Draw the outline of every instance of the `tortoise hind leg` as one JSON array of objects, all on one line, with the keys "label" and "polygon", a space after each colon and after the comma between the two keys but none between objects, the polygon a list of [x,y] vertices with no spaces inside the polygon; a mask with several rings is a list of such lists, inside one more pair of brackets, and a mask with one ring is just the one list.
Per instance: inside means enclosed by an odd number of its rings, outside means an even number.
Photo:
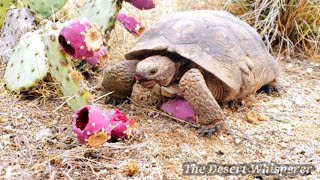
[{"label": "tortoise hind leg", "polygon": [[188,101],[194,110],[196,115],[196,119],[197,123],[201,124],[203,128],[199,131],[201,135],[211,135],[215,133],[221,129],[223,120],[223,114],[221,109],[219,105],[213,96],[211,92],[207,86],[205,80],[203,76],[199,70],[194,68],[186,72],[182,77],[179,83],[183,98]]},{"label": "tortoise hind leg", "polygon": [[272,94],[272,92],[274,92],[279,95],[283,94],[282,93],[282,92],[286,92],[284,88],[278,83],[276,79],[275,80],[267,84],[262,87],[261,87],[259,91],[263,91],[264,92],[269,96],[273,95]]},{"label": "tortoise hind leg", "polygon": [[120,62],[105,69],[104,74],[104,78],[102,84],[104,94],[108,93],[112,93],[106,98],[106,103],[110,103],[114,105],[121,103],[129,97],[131,96],[132,89],[135,82],[134,76],[136,71],[135,71],[138,61],[132,60],[129,61],[125,60]]}]

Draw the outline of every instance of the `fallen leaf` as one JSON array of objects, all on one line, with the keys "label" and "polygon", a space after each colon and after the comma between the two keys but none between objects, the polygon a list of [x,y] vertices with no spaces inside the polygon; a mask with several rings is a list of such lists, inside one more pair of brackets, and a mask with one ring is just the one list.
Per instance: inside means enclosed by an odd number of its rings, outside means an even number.
[{"label": "fallen leaf", "polygon": [[127,169],[127,176],[131,176],[131,177],[137,173],[138,169],[138,164],[136,163],[132,163],[134,164],[128,164]]}]

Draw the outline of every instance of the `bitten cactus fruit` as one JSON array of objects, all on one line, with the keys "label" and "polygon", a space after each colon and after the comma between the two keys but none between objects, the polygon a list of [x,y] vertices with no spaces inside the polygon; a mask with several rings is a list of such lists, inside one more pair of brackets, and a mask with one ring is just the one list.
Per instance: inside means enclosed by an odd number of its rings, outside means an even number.
[{"label": "bitten cactus fruit", "polygon": [[142,24],[135,19],[134,18],[122,13],[119,13],[117,16],[117,20],[123,25],[126,30],[127,30],[132,34],[137,36],[141,34],[144,30],[145,29],[143,24]]},{"label": "bitten cactus fruit", "polygon": [[89,58],[93,56],[95,52],[99,51],[103,44],[103,37],[98,27],[88,21],[84,21],[74,20],[75,21],[68,22],[61,30],[59,34],[58,40],[62,50],[69,55],[77,59],[85,59]]},{"label": "bitten cactus fruit", "polygon": [[188,122],[192,122],[192,123],[196,122],[195,116],[195,112],[187,101],[182,99],[175,99],[162,104],[161,109],[161,110],[174,117],[179,119],[184,120]]},{"label": "bitten cactus fruit", "polygon": [[73,126],[73,131],[77,137],[77,138],[81,144],[89,145],[94,147],[99,146],[103,144],[111,138],[110,122],[108,120],[107,122],[106,114],[104,111],[97,107],[92,105],[88,105],[83,107],[76,111],[74,115]]},{"label": "bitten cactus fruit", "polygon": [[107,119],[110,123],[112,125],[111,128],[111,140],[115,141],[119,140],[123,140],[123,139],[132,137],[134,133],[135,129],[135,121],[127,118],[125,114],[118,110],[112,110],[109,112],[107,112]]},{"label": "bitten cactus fruit", "polygon": [[104,46],[102,46],[98,52],[95,52],[93,56],[89,58],[86,59],[86,62],[94,66],[98,66],[102,67],[106,65],[108,56],[108,51],[106,47]]},{"label": "bitten cactus fruit", "polygon": [[131,4],[137,8],[142,10],[146,9],[145,10],[151,9],[155,7],[155,3],[154,5],[153,0],[124,0],[127,2]]},{"label": "bitten cactus fruit", "polygon": [[55,12],[59,10],[65,5],[68,0],[27,0],[28,5],[35,11],[41,15],[46,18],[50,16],[53,12]]}]

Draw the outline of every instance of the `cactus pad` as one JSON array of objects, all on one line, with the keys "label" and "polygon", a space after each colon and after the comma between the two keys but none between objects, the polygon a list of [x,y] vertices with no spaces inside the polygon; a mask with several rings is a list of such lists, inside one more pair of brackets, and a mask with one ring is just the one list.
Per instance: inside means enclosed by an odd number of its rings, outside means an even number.
[{"label": "cactus pad", "polygon": [[16,0],[1,0],[0,3],[0,28],[1,28],[5,20],[6,14],[7,9],[9,9],[11,5],[15,5],[16,4]]},{"label": "cactus pad", "polygon": [[58,38],[59,32],[63,26],[60,24],[55,24],[48,22],[44,28],[44,32],[43,41],[46,46],[46,50],[51,76],[58,82],[63,93],[67,98],[67,102],[70,107],[75,110],[88,104],[89,98],[90,98],[90,94],[80,87],[81,85],[83,77],[80,72],[78,72],[73,69],[72,62],[67,60],[66,55],[59,47]]},{"label": "cactus pad", "polygon": [[10,58],[13,51],[14,47],[18,42],[21,36],[27,32],[32,31],[35,27],[35,18],[31,12],[27,9],[9,9],[7,12],[4,25],[3,26],[0,33],[0,49],[4,50],[0,53],[0,59],[1,61],[8,62]]},{"label": "cactus pad", "polygon": [[103,32],[105,32],[113,28],[117,14],[121,8],[122,4],[122,1],[112,0],[86,0],[85,4],[84,4],[80,10],[80,13],[79,18],[82,19],[86,19],[93,23],[95,23],[99,25]]},{"label": "cactus pad", "polygon": [[29,6],[35,11],[41,15],[46,18],[50,16],[53,12],[55,12],[59,10],[66,4],[67,0],[27,0]]},{"label": "cactus pad", "polygon": [[27,89],[35,85],[37,81],[41,80],[47,75],[48,71],[48,67],[45,56],[45,47],[42,42],[41,35],[41,29],[33,32],[29,32],[22,36],[9,61],[6,70],[4,78],[6,83],[6,89],[14,91],[18,93]]}]

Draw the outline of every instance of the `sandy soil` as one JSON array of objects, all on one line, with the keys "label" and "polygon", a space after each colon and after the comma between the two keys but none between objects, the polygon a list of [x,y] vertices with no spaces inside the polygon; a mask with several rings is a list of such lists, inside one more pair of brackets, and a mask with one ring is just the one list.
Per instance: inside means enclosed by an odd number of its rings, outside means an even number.
[{"label": "sandy soil", "polygon": [[[12,94],[5,90],[1,80],[0,98],[0,179],[107,179],[114,178],[121,179],[131,177],[137,179],[144,177],[148,179],[192,179],[197,177],[182,175],[182,163],[193,161],[201,164],[210,162],[226,164],[238,164],[242,163],[270,161],[277,163],[312,164],[320,168],[320,64],[309,60],[283,59],[280,62],[282,72],[279,80],[286,92],[280,96],[274,95],[270,96],[260,93],[242,100],[231,105],[223,105],[227,125],[220,135],[211,137],[199,137],[195,128],[173,120],[162,115],[156,115],[146,109],[131,117],[137,120],[137,131],[134,137],[128,141],[116,143],[106,143],[103,147],[95,148],[80,146],[72,132],[71,127],[73,112],[66,106],[58,107],[66,100],[58,96],[50,99],[36,98],[27,98],[23,96]],[[130,48],[130,44],[134,39],[123,31],[114,31],[111,57],[120,57]],[[145,22],[147,26],[152,23],[154,16],[158,14],[155,9],[149,16]],[[308,175],[305,179],[315,179],[320,177],[319,169]],[[247,175],[243,179],[274,179],[274,177],[266,177]],[[175,7],[161,11],[162,15],[175,10],[185,10],[186,8],[179,9]],[[118,107],[130,115],[129,104]],[[96,104],[106,109],[111,107],[104,105],[101,101]],[[0,71],[2,77],[5,66],[1,66]],[[224,178],[217,176],[209,176],[213,179]],[[119,47],[124,42],[130,42],[123,47]],[[134,11],[127,7],[125,8],[130,12]],[[240,177],[228,177],[233,180]],[[184,7],[188,6],[187,2]]]}]

